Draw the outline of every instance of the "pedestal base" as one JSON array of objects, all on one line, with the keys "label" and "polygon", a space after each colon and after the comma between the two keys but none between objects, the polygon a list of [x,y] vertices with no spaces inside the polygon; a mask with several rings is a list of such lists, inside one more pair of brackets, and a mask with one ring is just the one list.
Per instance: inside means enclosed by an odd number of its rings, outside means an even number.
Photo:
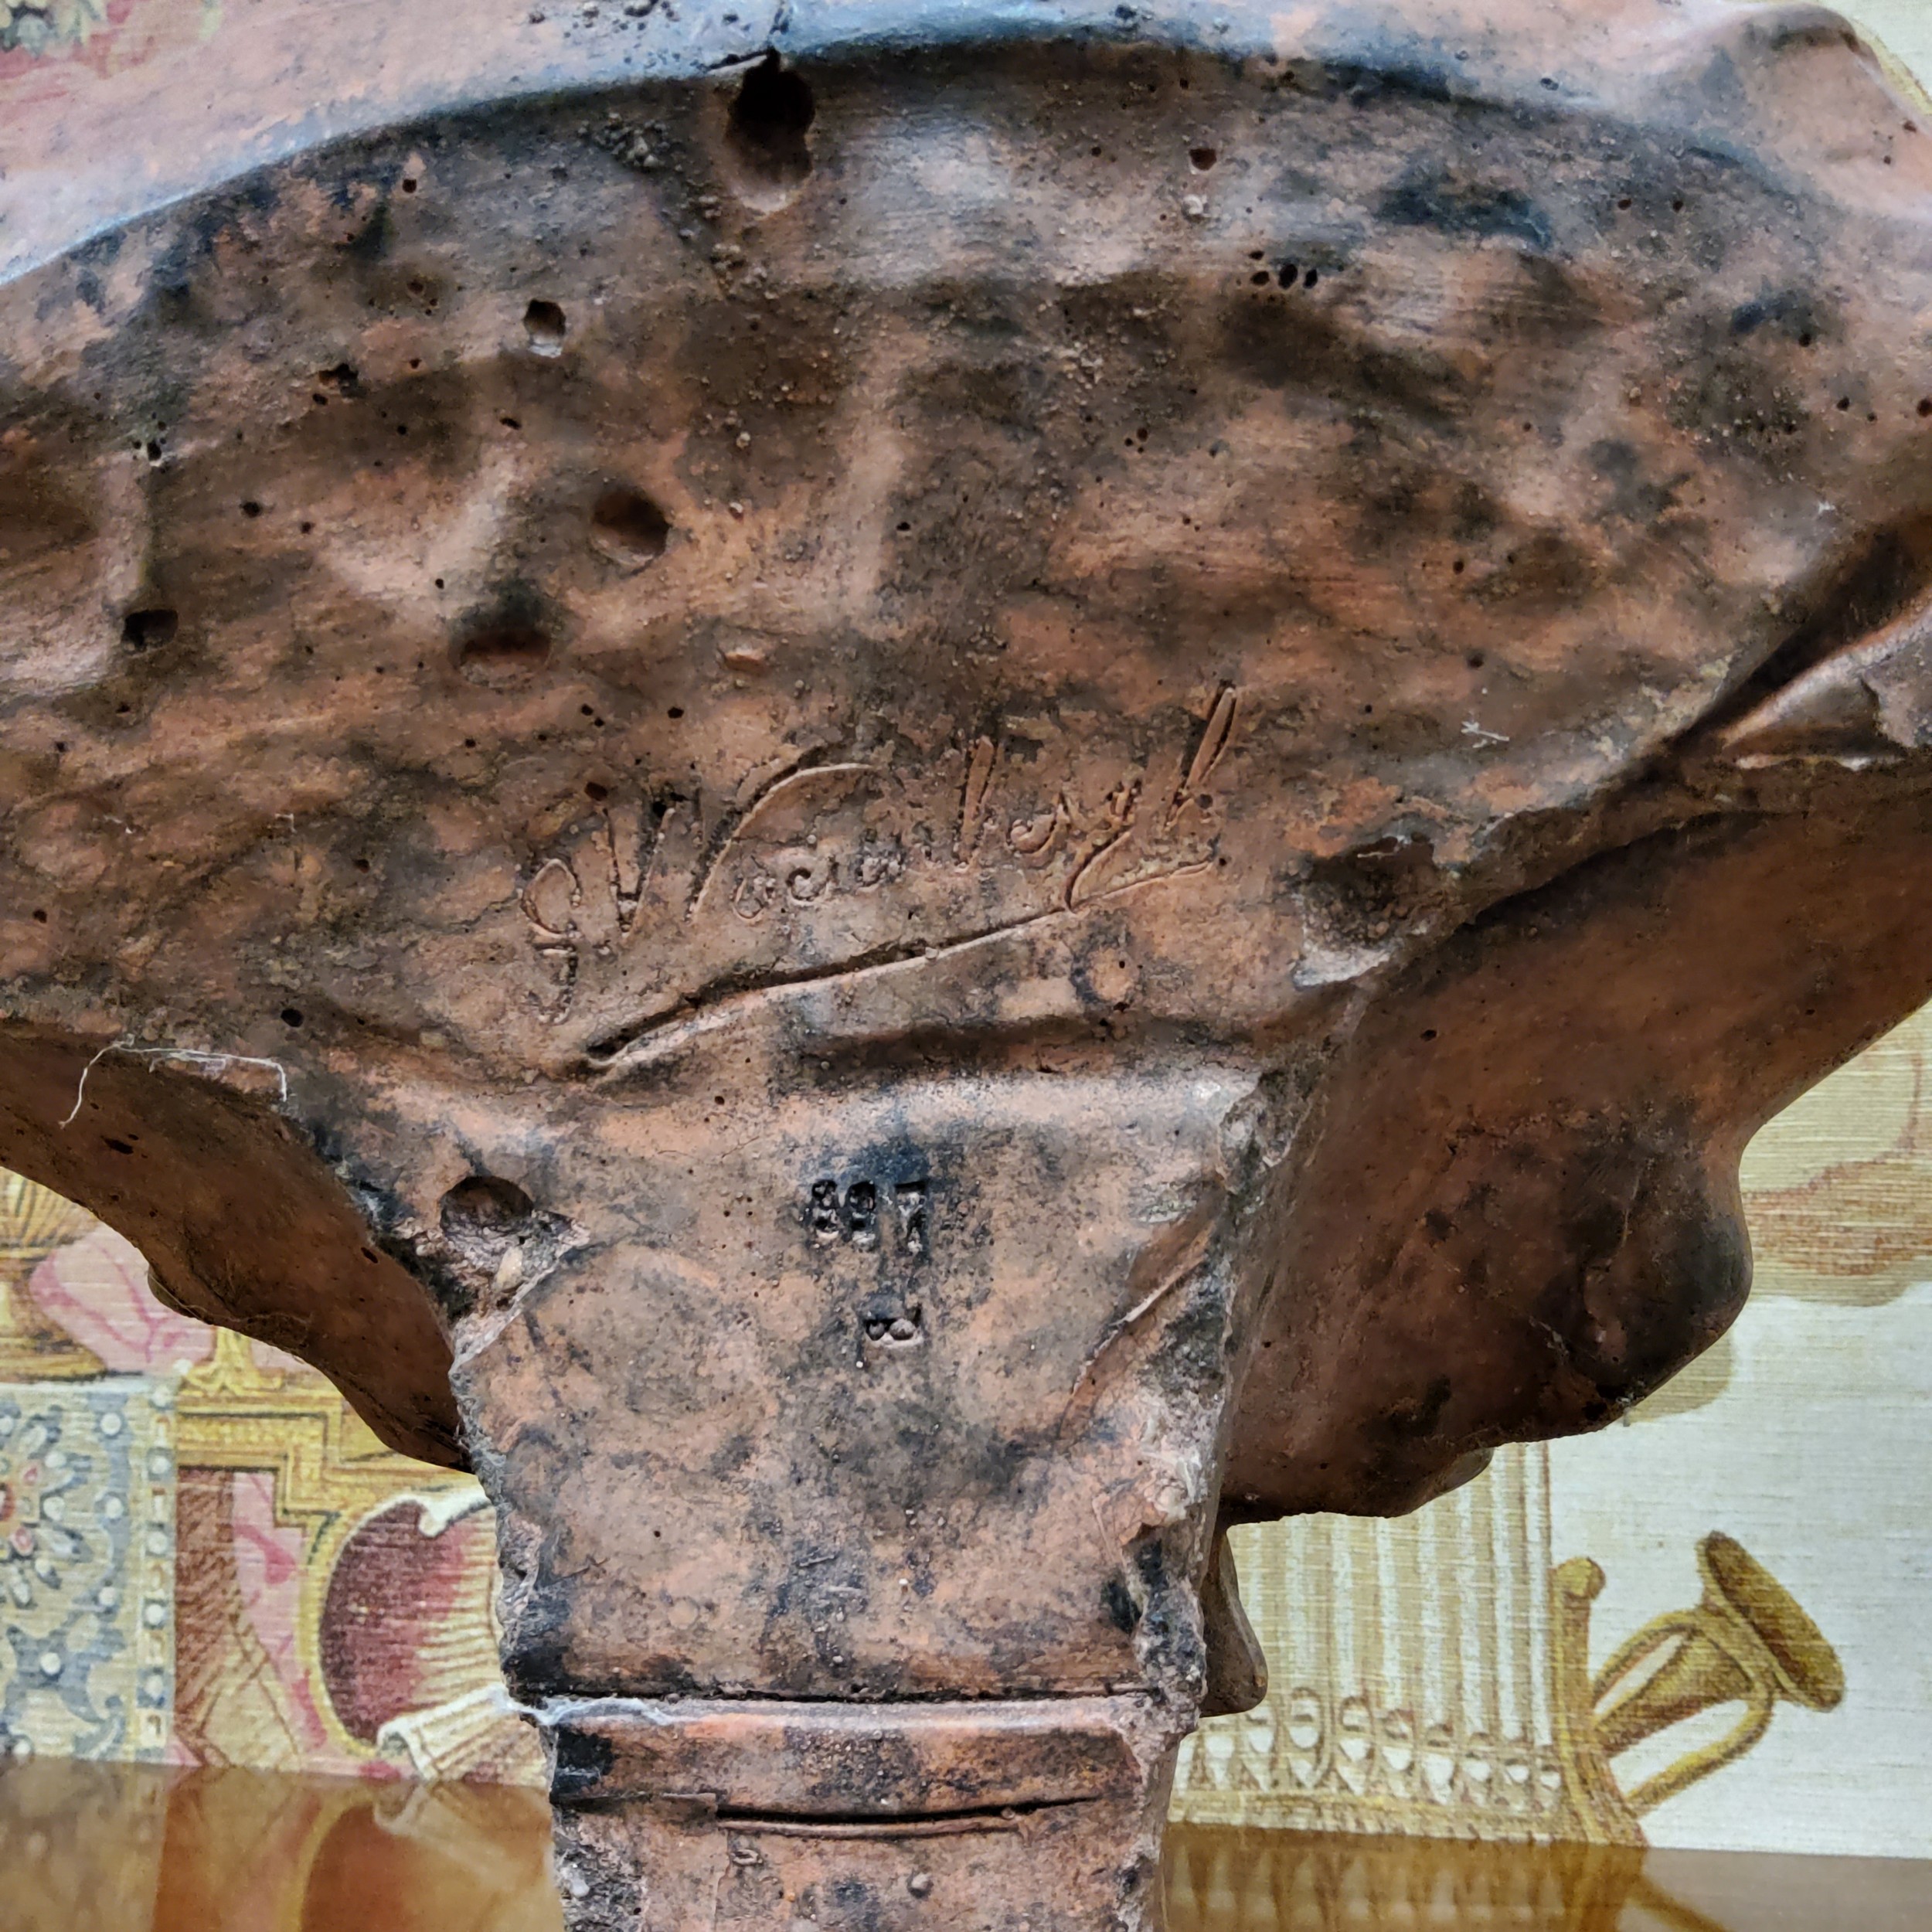
[{"label": "pedestal base", "polygon": [[1159,1848],[1180,1725],[1152,1700],[1122,1697],[923,1706],[599,1703],[553,1718],[558,1876],[570,1932],[685,1932],[732,1926],[745,1932],[1155,1932],[1161,1927]]}]

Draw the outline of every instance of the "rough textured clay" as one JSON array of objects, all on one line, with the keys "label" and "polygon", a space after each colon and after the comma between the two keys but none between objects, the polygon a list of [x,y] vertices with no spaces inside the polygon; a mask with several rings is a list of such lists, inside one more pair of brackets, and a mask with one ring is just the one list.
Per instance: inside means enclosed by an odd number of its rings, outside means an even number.
[{"label": "rough textured clay", "polygon": [[258,9],[192,62],[12,77],[0,159],[0,1161],[81,1201],[142,1247],[164,1298],[313,1360],[396,1447],[478,1471],[500,1512],[505,1666],[553,1749],[560,1880],[575,1932],[719,1926],[1091,1932],[1155,1923],[1159,1830],[1177,1740],[1259,1686],[1219,1530],[1292,1510],[1405,1510],[1470,1473],[1495,1445],[1610,1421],[1720,1332],[1748,1284],[1736,1163],[1757,1124],[1932,992],[1932,153],[1908,103],[1842,22],[1812,7],[1621,4],[1175,8],[517,9],[471,1],[435,10]]}]

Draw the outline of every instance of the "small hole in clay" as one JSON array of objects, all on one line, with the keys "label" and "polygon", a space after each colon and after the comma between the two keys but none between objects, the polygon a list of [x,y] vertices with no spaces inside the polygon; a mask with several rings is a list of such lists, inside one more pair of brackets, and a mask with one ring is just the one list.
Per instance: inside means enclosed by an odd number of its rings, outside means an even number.
[{"label": "small hole in clay", "polygon": [[252,519],[258,518],[262,515],[264,507],[260,502],[251,499],[243,502],[240,507],[244,517]]},{"label": "small hole in clay", "polygon": [[1921,417],[1932,417],[1932,397],[1921,398],[1917,406],[1917,413]]},{"label": "small hole in clay", "polygon": [[36,909],[32,912],[32,917],[36,923],[44,924],[48,923],[49,916],[46,910],[40,909]]},{"label": "small hole in clay", "polygon": [[726,138],[734,158],[752,184],[769,189],[790,189],[804,181],[812,166],[806,136],[815,117],[815,104],[811,88],[800,76],[784,69],[776,53],[770,53],[746,74],[731,106]]},{"label": "small hole in clay", "polygon": [[1319,270],[1314,267],[1310,267],[1305,272],[1303,277],[1303,287],[1311,290],[1317,286],[1319,280]]},{"label": "small hole in clay", "polygon": [[1264,287],[1268,285],[1273,278],[1265,269],[1255,270],[1250,276],[1250,283],[1256,286]]},{"label": "small hole in clay", "polygon": [[1211,169],[1216,165],[1218,160],[1218,151],[1212,147],[1202,146],[1191,148],[1189,151],[1189,157],[1191,165],[1197,171],[1204,172]]},{"label": "small hole in clay", "polygon": [[402,179],[401,185],[402,192],[406,194],[413,194],[417,191],[418,182],[413,178],[406,177]]},{"label": "small hole in clay", "polygon": [[458,669],[477,682],[492,682],[510,680],[541,668],[549,658],[552,643],[547,634],[537,624],[510,617],[481,624],[463,635],[456,647]]},{"label": "small hole in clay", "polygon": [[609,795],[608,787],[596,781],[587,781],[583,788],[587,797],[594,802],[600,803],[606,801]]},{"label": "small hole in clay", "polygon": [[1283,264],[1279,269],[1277,279],[1280,287],[1285,291],[1294,288],[1298,278],[1299,270],[1297,263],[1289,261]]},{"label": "small hole in clay", "polygon": [[131,611],[123,617],[122,640],[136,651],[143,651],[166,645],[175,638],[179,628],[178,613],[172,608],[158,607]]},{"label": "small hole in clay", "polygon": [[604,549],[625,560],[642,565],[664,555],[672,527],[661,508],[648,497],[633,489],[614,486],[599,494],[592,511],[592,526],[594,534]]},{"label": "small hole in clay", "polygon": [[280,1016],[284,1025],[291,1029],[299,1028],[303,1024],[303,1015],[300,1010],[291,1007],[282,1009]]},{"label": "small hole in clay", "polygon": [[560,355],[567,333],[567,325],[563,309],[553,301],[535,298],[528,304],[524,317],[524,327],[531,345],[539,354]]},{"label": "small hole in clay", "polygon": [[669,707],[667,712],[667,717],[672,720],[680,720],[685,715],[684,709],[680,706]]},{"label": "small hole in clay", "polygon": [[443,1233],[461,1247],[495,1249],[502,1247],[534,1215],[534,1202],[521,1188],[507,1179],[488,1175],[474,1175],[457,1183],[443,1196],[439,1208],[439,1220]]}]

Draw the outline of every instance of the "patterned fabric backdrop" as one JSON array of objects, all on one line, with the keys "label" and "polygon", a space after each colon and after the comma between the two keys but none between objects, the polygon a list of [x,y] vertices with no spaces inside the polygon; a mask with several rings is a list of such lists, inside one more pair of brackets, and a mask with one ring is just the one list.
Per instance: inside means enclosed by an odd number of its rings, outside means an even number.
[{"label": "patterned fabric backdrop", "polygon": [[9,1176],[0,1191],[0,1740],[16,1753],[533,1781],[542,1774],[533,1743],[512,1714],[498,1674],[490,1607],[495,1561],[492,1519],[477,1485],[386,1451],[324,1379],[293,1359],[168,1312],[146,1291],[145,1264],[124,1240],[46,1192]]},{"label": "patterned fabric backdrop", "polygon": [[[1184,1752],[1175,1805],[1189,1818],[1487,1838],[1932,1855],[1932,1009],[1825,1083],[1758,1138],[1745,1170],[1758,1286],[1733,1335],[1643,1410],[1603,1436],[1504,1454],[1478,1483],[1399,1523],[1312,1518],[1240,1535],[1243,1593],[1270,1659],[1271,1689],[1257,1712],[1208,1725]],[[127,1243],[41,1189],[0,1182],[0,1751],[532,1784],[542,1767],[497,1675],[491,1617],[493,1529],[477,1485],[385,1451],[324,1380],[294,1361],[168,1313],[145,1292],[144,1264]],[[59,63],[125,63],[220,36],[221,0],[0,0],[0,80],[49,84]],[[1865,0],[1849,10],[1921,73],[1932,73],[1932,0]]]}]

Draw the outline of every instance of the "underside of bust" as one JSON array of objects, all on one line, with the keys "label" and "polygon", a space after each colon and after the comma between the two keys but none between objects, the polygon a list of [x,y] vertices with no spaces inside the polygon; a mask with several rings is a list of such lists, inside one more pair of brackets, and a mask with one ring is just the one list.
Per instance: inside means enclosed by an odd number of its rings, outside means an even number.
[{"label": "underside of bust", "polygon": [[[144,1250],[164,1299],[314,1362],[395,1447],[478,1472],[498,1509],[505,1673],[552,1741],[566,1906],[580,1932],[690,1925],[1096,1928],[1156,1923],[1151,1877],[1174,1747],[1198,1716],[1260,1694],[1220,1531],[1295,1511],[1402,1512],[1471,1475],[1498,1445],[1609,1423],[1719,1335],[1749,1285],[1736,1162],[1759,1124],[1931,993],[1932,140],[1843,23],[1811,8],[1517,5],[1465,14],[1410,2],[1295,12],[791,8],[782,17],[457,9],[447,70],[393,49],[325,109],[285,46],[243,39],[234,83],[260,111],[195,145],[185,86],[29,108],[0,178],[0,1160],[86,1204]],[[32,186],[112,110],[132,158],[81,165],[45,207]]]}]

